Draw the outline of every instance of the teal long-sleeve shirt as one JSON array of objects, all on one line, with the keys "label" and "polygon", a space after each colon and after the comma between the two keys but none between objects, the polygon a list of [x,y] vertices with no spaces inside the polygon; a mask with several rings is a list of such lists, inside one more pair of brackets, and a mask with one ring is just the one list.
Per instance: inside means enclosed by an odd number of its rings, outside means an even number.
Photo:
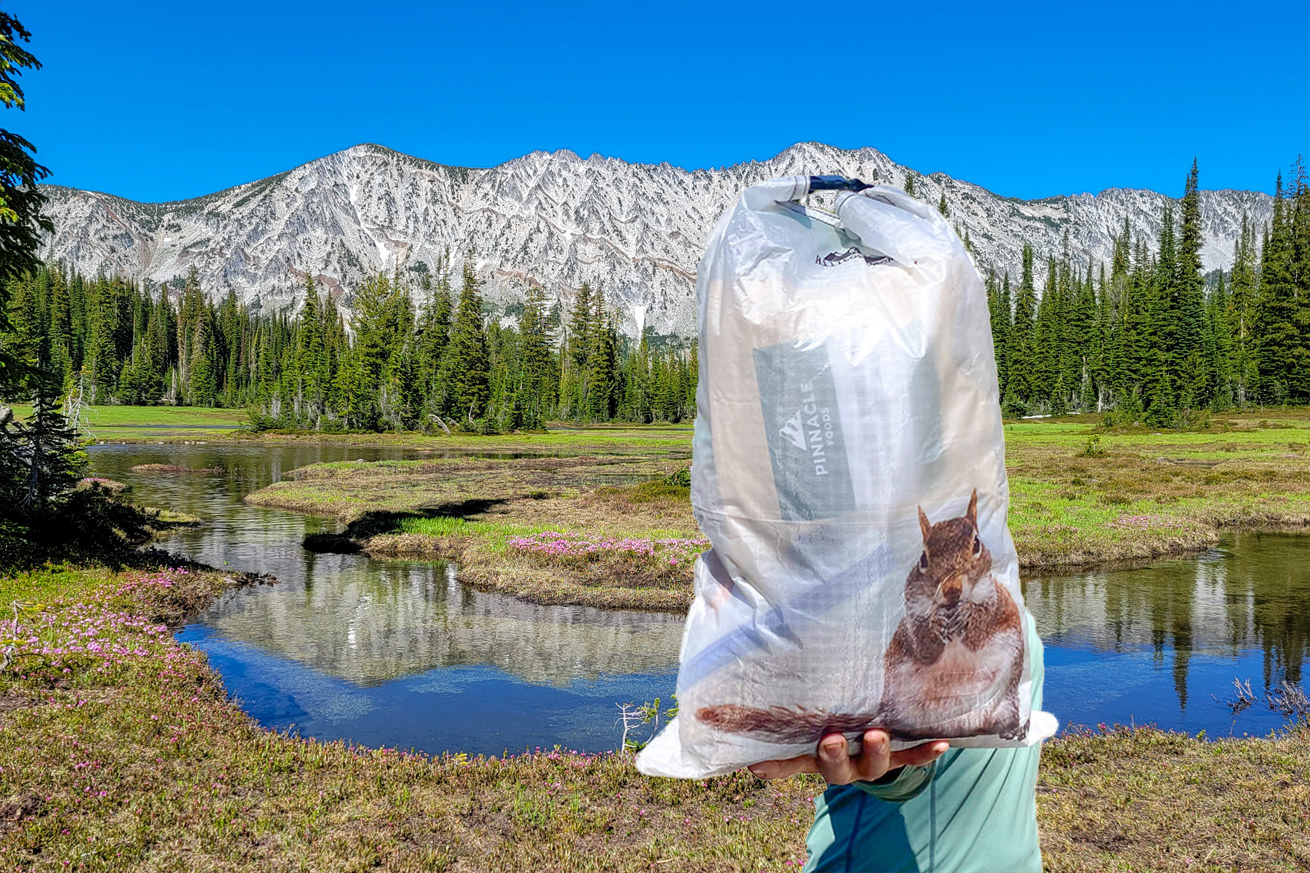
[{"label": "teal long-sleeve shirt", "polygon": [[[1042,866],[1036,819],[1035,790],[1041,744],[1019,749],[951,749],[927,767],[906,767],[890,782],[833,786],[816,799],[816,818],[807,838],[808,861],[804,873],[1040,873]],[[1032,710],[1041,710],[1044,673],[1042,645],[1030,616],[1025,612],[1027,642],[1032,668]]]}]

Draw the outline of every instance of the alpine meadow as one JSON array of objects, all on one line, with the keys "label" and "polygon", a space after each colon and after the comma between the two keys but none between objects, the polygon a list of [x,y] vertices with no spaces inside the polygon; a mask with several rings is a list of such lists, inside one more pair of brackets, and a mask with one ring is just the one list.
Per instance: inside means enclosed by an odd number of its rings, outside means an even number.
[{"label": "alpine meadow", "polygon": [[[460,9],[406,3],[373,17],[335,1],[230,8],[231,32],[183,5],[33,7],[32,0],[0,0],[0,637],[0,869],[19,871],[785,871],[861,864],[854,849],[815,850],[845,812],[805,755],[675,780],[638,772],[669,726],[715,711],[754,743],[747,712],[832,740],[833,724],[888,724],[890,693],[848,710],[799,698],[822,684],[794,654],[835,651],[858,689],[934,672],[956,682],[990,619],[1008,710],[962,740],[1028,737],[1024,815],[1035,865],[1052,872],[1310,870],[1310,171],[1293,146],[1258,192],[1206,141],[1178,154],[1177,189],[1132,176],[1137,186],[1023,200],[1005,193],[1057,190],[1036,160],[1026,189],[919,171],[864,143],[906,154],[901,128],[975,130],[971,107],[1005,121],[978,138],[951,136],[970,179],[978,158],[1048,124],[987,91],[949,36],[914,73],[915,111],[850,100],[839,52],[824,60],[842,98],[815,101],[813,76],[781,143],[755,125],[798,94],[769,95],[769,112],[741,108],[780,82],[761,69],[755,25],[775,9],[742,9],[727,38],[714,14]],[[868,312],[865,291],[937,269],[847,237],[836,191],[930,223],[966,296],[931,298],[957,341],[930,343],[910,307],[887,306],[887,347],[849,343],[851,361],[811,354]],[[743,194],[773,180],[800,192],[821,186],[785,217],[797,239],[817,225],[826,243],[716,250]],[[707,324],[745,324],[771,306],[749,281],[806,269],[840,285],[848,310],[823,297],[804,318],[788,309],[728,353]],[[859,771],[858,817],[909,775],[944,810],[950,767],[886,752],[887,772]],[[767,692],[791,682],[798,699],[697,702],[685,663],[721,680],[730,661]],[[805,478],[772,538],[761,534],[789,476],[857,476],[866,476],[837,516],[806,515],[828,486]],[[894,674],[835,632],[831,651],[806,637],[835,619],[894,631],[901,658]],[[697,162],[638,147],[704,139],[738,126],[753,144]],[[641,108],[630,151],[579,157],[588,114],[614,134]],[[528,23],[547,47],[564,25],[590,49],[488,53]],[[771,568],[802,594],[777,605],[747,578]],[[126,173],[122,188],[75,164],[71,146]],[[116,156],[109,108],[132,124],[132,166]],[[1062,165],[1103,181],[1072,143],[1050,139]],[[928,81],[938,64],[974,93],[964,105]],[[855,419],[904,439],[864,435],[824,455]],[[904,516],[859,503],[904,485]],[[1030,86],[1078,71],[1069,63],[1014,73]],[[882,595],[885,578],[897,582],[882,615],[839,585]],[[1018,690],[1050,727],[1038,753]],[[212,156],[197,120],[222,122],[222,162]],[[775,563],[725,547],[725,531],[778,556]],[[733,311],[704,289],[718,281],[742,291]],[[1241,167],[1265,166],[1265,154],[1242,142]],[[827,136],[845,116],[859,118],[859,135]],[[692,96],[658,112],[656,96],[682,89]],[[964,820],[931,807],[934,833]],[[377,18],[394,44],[375,58]],[[456,164],[403,154],[364,135]]]}]

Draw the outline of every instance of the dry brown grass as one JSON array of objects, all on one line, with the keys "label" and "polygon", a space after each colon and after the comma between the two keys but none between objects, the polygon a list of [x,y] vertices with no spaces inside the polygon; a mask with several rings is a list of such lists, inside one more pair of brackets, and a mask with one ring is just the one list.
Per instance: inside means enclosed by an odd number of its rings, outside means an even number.
[{"label": "dry brown grass", "polygon": [[[0,579],[0,592],[86,621],[85,603],[104,608],[116,642],[150,651],[100,667],[98,658],[51,663],[25,655],[17,669],[0,673],[0,856],[6,869],[45,871],[515,870],[520,871],[783,871],[799,865],[819,783],[813,777],[764,784],[745,771],[701,782],[642,778],[626,756],[542,751],[499,758],[435,757],[304,740],[261,730],[229,700],[202,657],[164,636],[143,644],[144,630],[124,618],[133,614],[173,623],[233,584],[216,573],[198,573],[100,599],[104,589],[121,589],[126,576],[83,571]],[[1038,814],[1046,866],[1050,871],[1156,871],[1305,870],[1310,864],[1310,730],[1301,727],[1274,739],[1206,741],[1144,728],[1067,736],[1046,745],[1039,777]]]},{"label": "dry brown grass", "polygon": [[605,608],[685,612],[692,600],[691,571],[688,567],[669,568],[647,562],[625,561],[622,557],[598,560],[580,568],[556,567],[530,554],[518,553],[479,535],[439,536],[401,533],[376,535],[367,541],[366,552],[377,557],[422,557],[456,561],[459,567],[459,580],[477,589],[511,595],[530,602],[557,605],[581,605]]},{"label": "dry brown grass", "polygon": [[594,456],[530,458],[514,460],[449,459],[416,461],[345,462],[312,465],[292,472],[282,481],[247,496],[246,500],[253,504],[334,517],[346,523],[357,521],[368,513],[430,511],[437,514],[465,516],[473,512],[467,505],[495,504],[506,501],[576,497],[582,491],[609,486],[622,486],[676,472],[680,463],[658,457]]},{"label": "dry brown grass", "polygon": [[458,562],[461,581],[472,586],[546,604],[576,604],[612,608],[684,611],[691,601],[691,569],[614,554],[576,567],[562,567],[505,546],[508,536],[550,529],[581,532],[598,537],[699,537],[685,488],[647,480],[677,471],[679,464],[660,457],[581,457],[504,460],[445,460],[314,465],[295,472],[290,479],[246,497],[253,504],[337,516],[366,551],[374,556],[439,558]]},{"label": "dry brown grass", "polygon": [[1301,871],[1310,869],[1310,726],[1303,725],[1276,738],[1208,741],[1149,728],[1119,728],[1109,732],[1063,737],[1045,747],[1039,779],[1038,806],[1046,868],[1057,873],[1188,870],[1217,871]]}]

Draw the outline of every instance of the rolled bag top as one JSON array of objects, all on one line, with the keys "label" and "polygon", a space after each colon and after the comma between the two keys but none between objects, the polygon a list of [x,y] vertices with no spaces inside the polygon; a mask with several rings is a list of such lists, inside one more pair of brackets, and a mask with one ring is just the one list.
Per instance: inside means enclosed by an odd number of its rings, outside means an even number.
[{"label": "rolled bag top", "polygon": [[839,191],[833,210],[838,226],[859,239],[864,246],[888,256],[900,265],[913,266],[922,257],[944,257],[959,244],[940,213],[899,189],[836,175],[779,177],[753,186],[743,193],[741,203],[752,211],[794,210],[803,209],[796,203],[808,194],[821,191]]}]

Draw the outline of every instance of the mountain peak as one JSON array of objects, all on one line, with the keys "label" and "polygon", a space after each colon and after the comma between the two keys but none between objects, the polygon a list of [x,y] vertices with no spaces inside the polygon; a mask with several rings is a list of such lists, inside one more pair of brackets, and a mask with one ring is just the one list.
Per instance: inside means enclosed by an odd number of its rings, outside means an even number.
[{"label": "mountain peak", "polygon": [[[190,200],[152,205],[55,186],[42,186],[56,231],[43,237],[42,256],[91,275],[103,272],[157,284],[180,283],[194,266],[206,294],[223,295],[230,289],[253,306],[278,308],[298,305],[305,274],[315,275],[349,306],[349,291],[371,274],[396,271],[415,278],[448,257],[456,277],[470,251],[487,300],[503,312],[537,284],[567,307],[583,282],[602,288],[632,334],[647,324],[659,333],[689,335],[695,331],[695,268],[712,227],[745,187],[778,175],[833,173],[899,186],[909,171],[872,147],[846,151],[820,142],[798,142],[766,161],[689,172],[666,163],[640,164],[592,153],[584,160],[571,150],[535,151],[486,170],[444,165],[364,142],[273,176]],[[1167,197],[1153,192],[1110,189],[1099,194],[1026,201],[1002,197],[942,173],[921,176],[922,197],[935,205],[944,192],[958,231],[968,232],[979,264],[1017,277],[1023,244],[1032,245],[1039,259],[1060,253],[1067,230],[1074,259],[1081,268],[1107,261],[1126,217],[1134,237],[1157,238]],[[1243,214],[1260,223],[1271,214],[1271,197],[1257,192],[1202,192],[1205,269],[1228,265]]]}]

